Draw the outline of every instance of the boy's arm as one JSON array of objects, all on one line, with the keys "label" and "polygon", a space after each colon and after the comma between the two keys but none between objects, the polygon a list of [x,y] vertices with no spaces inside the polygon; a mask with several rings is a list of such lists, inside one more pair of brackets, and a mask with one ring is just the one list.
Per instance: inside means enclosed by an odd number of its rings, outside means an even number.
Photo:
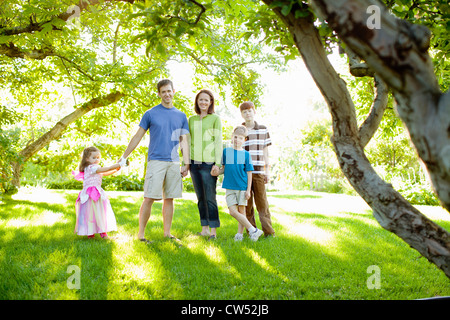
[{"label": "boy's arm", "polygon": [[250,197],[251,193],[252,175],[252,171],[247,171],[247,187],[246,194],[245,194],[247,201]]},{"label": "boy's arm", "polygon": [[263,155],[265,166],[264,164],[265,174],[264,181],[267,185],[269,179],[270,173],[269,153],[268,147],[269,146],[265,146],[263,150]]}]

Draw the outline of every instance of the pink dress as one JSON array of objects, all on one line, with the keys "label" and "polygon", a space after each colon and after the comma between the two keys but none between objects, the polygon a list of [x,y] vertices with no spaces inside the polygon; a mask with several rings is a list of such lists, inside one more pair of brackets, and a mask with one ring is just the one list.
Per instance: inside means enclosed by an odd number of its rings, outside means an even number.
[{"label": "pink dress", "polygon": [[75,179],[79,180],[83,179],[83,189],[79,194],[75,205],[77,218],[74,232],[80,235],[92,235],[96,233],[102,233],[117,230],[116,219],[108,198],[101,186],[102,180],[102,175],[96,173],[96,170],[101,166],[97,165],[90,165],[84,169],[84,178],[82,173],[75,176]]}]

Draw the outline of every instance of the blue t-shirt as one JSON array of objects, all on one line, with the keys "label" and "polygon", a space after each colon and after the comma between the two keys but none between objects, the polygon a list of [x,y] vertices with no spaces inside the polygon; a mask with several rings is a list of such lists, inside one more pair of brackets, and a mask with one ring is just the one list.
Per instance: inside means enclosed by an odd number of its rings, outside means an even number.
[{"label": "blue t-shirt", "polygon": [[178,154],[179,140],[180,136],[189,133],[189,128],[187,118],[185,114],[174,107],[169,109],[160,104],[145,112],[140,122],[139,126],[146,130],[149,130],[150,138],[148,153],[148,160],[155,160],[177,162],[179,161],[179,152]]},{"label": "blue t-shirt", "polygon": [[223,150],[222,163],[225,167],[224,173],[224,177],[222,187],[226,189],[235,190],[247,190],[247,172],[254,170],[252,163],[251,157],[249,152],[245,150],[236,150],[232,148],[226,148]]}]

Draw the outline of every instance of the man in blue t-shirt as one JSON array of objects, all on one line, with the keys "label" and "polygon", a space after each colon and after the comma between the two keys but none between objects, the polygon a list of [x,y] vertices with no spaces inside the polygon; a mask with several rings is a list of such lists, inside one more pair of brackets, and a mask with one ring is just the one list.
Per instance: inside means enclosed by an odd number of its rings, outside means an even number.
[{"label": "man in blue t-shirt", "polygon": [[[147,243],[152,242],[145,238],[145,230],[154,201],[164,199],[162,211],[163,211],[164,236],[178,240],[170,232],[174,210],[173,199],[182,197],[182,177],[187,175],[190,163],[189,148],[187,137],[189,130],[187,118],[185,114],[174,107],[173,102],[174,93],[173,84],[169,79],[158,81],[157,90],[162,103],[145,112],[140,122],[138,130],[130,142],[121,159],[126,159],[137,146],[145,134],[149,130],[150,138],[147,169],[144,187],[144,200],[140,208],[139,217],[139,226],[138,239]],[[180,168],[178,148],[180,145],[182,153],[184,165]]]}]

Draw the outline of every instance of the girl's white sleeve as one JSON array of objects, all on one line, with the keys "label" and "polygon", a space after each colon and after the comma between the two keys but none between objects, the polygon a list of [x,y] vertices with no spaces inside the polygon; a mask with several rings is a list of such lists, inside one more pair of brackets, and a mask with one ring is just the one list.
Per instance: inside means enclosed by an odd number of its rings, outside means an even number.
[{"label": "girl's white sleeve", "polygon": [[90,174],[96,174],[97,169],[102,167],[100,165],[92,164],[94,165],[89,165],[87,169],[87,170],[89,173]]}]

